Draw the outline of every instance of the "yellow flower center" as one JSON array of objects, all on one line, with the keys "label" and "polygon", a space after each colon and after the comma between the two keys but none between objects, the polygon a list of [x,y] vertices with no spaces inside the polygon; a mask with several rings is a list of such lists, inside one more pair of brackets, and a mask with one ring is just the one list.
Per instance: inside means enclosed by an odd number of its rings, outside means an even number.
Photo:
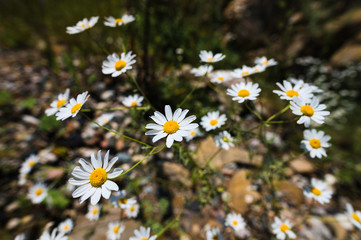
[{"label": "yellow flower center", "polygon": [[141,240],[148,240],[148,238],[141,238]]},{"label": "yellow flower center", "polygon": [[72,107],[71,110],[71,114],[73,114],[78,111],[81,107],[82,105],[79,103],[78,103]]},{"label": "yellow flower center", "polygon": [[116,24],[121,23],[123,23],[124,22],[122,18],[118,18],[116,19],[115,20]]},{"label": "yellow flower center", "polygon": [[229,139],[228,138],[224,136],[223,138],[222,136],[222,141],[227,142],[229,142]]},{"label": "yellow flower center", "polygon": [[283,232],[285,232],[291,229],[285,224],[283,224],[280,226],[280,230]]},{"label": "yellow flower center", "polygon": [[115,226],[113,229],[114,234],[115,233],[118,233],[119,229],[119,226]]},{"label": "yellow flower center", "polygon": [[63,100],[58,100],[57,104],[57,108],[59,108],[65,104],[66,100],[62,99]]},{"label": "yellow flower center", "polygon": [[115,68],[118,72],[119,71],[125,67],[126,66],[126,62],[123,60],[118,60],[115,64]]},{"label": "yellow flower center", "polygon": [[40,196],[43,192],[43,189],[40,188],[36,190],[35,193],[36,196]]},{"label": "yellow flower center", "polygon": [[94,215],[98,213],[98,209],[96,208],[95,207],[92,211],[93,215]]},{"label": "yellow flower center", "polygon": [[319,196],[321,195],[321,191],[318,189],[314,187],[314,189],[313,187],[311,191],[314,195]]},{"label": "yellow flower center", "polygon": [[213,58],[211,57],[206,59],[211,62],[213,61]]},{"label": "yellow flower center", "polygon": [[313,108],[312,107],[308,105],[305,105],[301,107],[300,110],[303,114],[310,117],[313,116],[314,112]]},{"label": "yellow flower center", "polygon": [[67,225],[66,226],[65,224],[64,229],[66,232],[69,228],[69,226]]},{"label": "yellow flower center", "polygon": [[243,72],[242,71],[241,75],[249,75],[249,72],[247,71]]},{"label": "yellow flower center", "polygon": [[233,219],[232,224],[236,226],[237,224],[238,226],[238,221],[234,220]]},{"label": "yellow flower center", "polygon": [[264,65],[268,65],[269,63],[269,61],[267,60],[265,61],[263,61],[262,64]]},{"label": "yellow flower center", "polygon": [[218,77],[219,82],[220,81],[224,81],[224,78],[222,77]]},{"label": "yellow flower center", "polygon": [[260,69],[256,68],[255,67],[254,72],[258,72],[259,70]]},{"label": "yellow flower center", "polygon": [[242,98],[249,96],[250,94],[250,92],[249,91],[245,89],[241,89],[238,93],[239,98],[240,97],[244,97]]},{"label": "yellow flower center", "polygon": [[177,121],[171,120],[169,121],[168,121],[164,124],[163,128],[164,132],[169,133],[167,134],[172,134],[178,131],[179,129],[179,125]]},{"label": "yellow flower center", "polygon": [[312,148],[317,149],[321,147],[321,143],[320,140],[314,138],[309,140],[309,144],[310,144]]},{"label": "yellow flower center", "polygon": [[287,92],[286,90],[286,95],[289,97],[299,96],[299,93],[297,91],[293,90],[288,90]]},{"label": "yellow flower center", "polygon": [[355,213],[353,213],[352,216],[353,219],[358,222],[361,223],[361,220],[359,216]]},{"label": "yellow flower center", "polygon": [[137,102],[136,101],[132,101],[134,102],[131,102],[131,106],[133,107],[137,106]]},{"label": "yellow flower center", "polygon": [[107,174],[105,170],[106,169],[100,168],[96,168],[98,169],[93,170],[91,174],[90,175],[89,180],[92,186],[95,187],[99,187],[103,185],[106,182],[107,178]]},{"label": "yellow flower center", "polygon": [[196,132],[195,131],[191,131],[190,134],[192,136],[194,136]]},{"label": "yellow flower center", "polygon": [[84,28],[85,28],[85,24],[80,25]]},{"label": "yellow flower center", "polygon": [[122,204],[126,204],[128,200],[126,199],[128,198],[119,198],[118,201],[118,203]]},{"label": "yellow flower center", "polygon": [[218,124],[218,120],[216,119],[214,119],[210,121],[210,125],[212,125],[213,126]]},{"label": "yellow flower center", "polygon": [[133,204],[130,208],[130,210],[132,213],[135,209],[135,206]]},{"label": "yellow flower center", "polygon": [[35,164],[35,161],[29,161],[28,165],[31,167]]}]

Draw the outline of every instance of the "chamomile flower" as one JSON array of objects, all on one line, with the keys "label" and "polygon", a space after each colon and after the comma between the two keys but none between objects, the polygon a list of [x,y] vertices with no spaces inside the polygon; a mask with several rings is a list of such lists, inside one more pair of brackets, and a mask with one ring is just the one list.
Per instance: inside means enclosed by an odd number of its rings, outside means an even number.
[{"label": "chamomile flower", "polygon": [[200,128],[196,128],[196,129],[190,131],[187,137],[186,135],[185,138],[187,142],[191,140],[195,137],[197,136],[201,136],[202,134],[199,129]]},{"label": "chamomile flower", "polygon": [[256,100],[261,90],[258,86],[260,86],[256,83],[252,84],[251,82],[247,82],[241,81],[240,83],[234,84],[229,88],[227,90],[227,95],[233,96],[232,100],[235,101],[239,101],[237,102],[242,103],[246,100]]},{"label": "chamomile flower", "polygon": [[87,91],[80,94],[78,95],[76,99],[74,98],[70,99],[69,103],[64,107],[61,107],[57,113],[56,114],[56,120],[64,120],[70,117],[75,117],[87,100],[88,100],[89,96]]},{"label": "chamomile flower", "polygon": [[[105,113],[99,116],[99,117],[95,119],[95,123],[96,121],[99,125],[103,126],[110,122],[113,118],[114,117],[114,113]],[[90,126],[95,127],[99,126],[98,125],[94,123]]]},{"label": "chamomile flower", "polygon": [[136,95],[132,95],[124,98],[122,102],[124,106],[129,107],[127,108],[136,107],[142,106],[141,102],[142,102],[144,98],[143,96],[139,96],[138,94],[134,94]]},{"label": "chamomile flower", "polygon": [[214,141],[215,141],[217,147],[221,147],[223,149],[227,150],[231,147],[234,147],[233,141],[235,140],[231,137],[231,135],[226,131],[221,132],[221,133],[214,137]]},{"label": "chamomile flower", "polygon": [[151,141],[155,142],[162,138],[167,137],[166,144],[167,147],[170,148],[175,140],[179,142],[182,141],[183,137],[188,136],[189,132],[197,128],[199,124],[195,123],[191,123],[196,119],[196,115],[192,115],[186,118],[185,117],[189,110],[183,110],[179,108],[173,114],[170,106],[166,104],[165,109],[165,116],[161,113],[157,111],[151,117],[156,124],[152,123],[146,125],[145,129],[152,129],[144,134],[149,135],[155,135]]},{"label": "chamomile flower", "polygon": [[120,240],[120,237],[122,233],[123,233],[125,228],[123,224],[119,221],[115,221],[113,222],[109,222],[108,226],[107,237],[108,240]]},{"label": "chamomile flower", "polygon": [[79,186],[73,193],[72,196],[76,198],[80,197],[80,204],[91,196],[91,204],[97,204],[102,196],[106,199],[110,199],[111,191],[118,191],[119,189],[118,185],[114,182],[110,180],[116,178],[124,171],[120,168],[116,168],[110,172],[111,169],[118,159],[119,158],[115,157],[108,161],[109,157],[109,149],[104,157],[104,161],[102,161],[101,152],[102,151],[98,151],[96,158],[94,153],[91,154],[91,163],[88,162],[81,158],[79,162],[81,166],[75,167],[72,173],[73,177],[69,179],[69,183],[74,185]]},{"label": "chamomile flower", "polygon": [[229,72],[225,71],[219,71],[212,73],[210,80],[212,82],[220,84],[228,81],[231,80],[231,76]]},{"label": "chamomile flower", "polygon": [[297,97],[296,97],[289,103],[291,103],[291,107],[290,107],[292,111],[295,115],[299,115],[301,116],[299,120],[296,122],[299,124],[304,124],[305,127],[309,127],[312,120],[319,124],[323,124],[325,116],[329,115],[331,113],[328,111],[322,111],[326,109],[326,105],[322,104],[319,104],[319,102],[318,98],[314,97],[311,100],[307,101],[301,98]]},{"label": "chamomile flower", "polygon": [[67,88],[65,92],[58,95],[58,99],[53,101],[50,105],[50,108],[46,109],[45,112],[46,115],[49,116],[53,115],[58,112],[59,109],[67,103],[69,96],[70,90],[68,89]]},{"label": "chamomile flower", "polygon": [[213,66],[209,65],[202,65],[197,68],[192,68],[190,72],[196,76],[199,77],[201,77],[212,72],[213,70]]},{"label": "chamomile flower", "polygon": [[308,87],[306,86],[302,87],[302,83],[300,82],[296,84],[293,87],[292,84],[288,81],[284,80],[283,82],[283,86],[281,83],[276,83],[277,85],[282,91],[278,90],[273,90],[274,93],[280,96],[281,99],[288,100],[293,100],[294,97],[299,97],[305,100],[311,99],[313,95],[312,94],[312,90]]},{"label": "chamomile flower", "polygon": [[322,204],[327,203],[329,203],[332,196],[332,191],[327,189],[328,187],[326,182],[312,178],[311,181],[311,187],[306,187],[305,186],[303,194],[308,198],[316,199],[315,200]]},{"label": "chamomile flower", "polygon": [[94,17],[91,17],[89,21],[87,18],[84,18],[83,20],[76,22],[78,23],[74,26],[71,26],[66,28],[67,30],[65,31],[69,34],[76,34],[84,31],[88,29],[93,27],[97,22],[99,17],[98,16]]},{"label": "chamomile flower", "polygon": [[18,235],[13,239],[16,240],[25,240],[25,234],[23,233]]},{"label": "chamomile flower", "polygon": [[264,56],[259,58],[257,57],[254,62],[254,63],[258,65],[262,65],[268,67],[273,66],[279,64],[273,59],[268,59]]},{"label": "chamomile flower", "polygon": [[102,68],[102,73],[105,74],[111,74],[112,77],[116,77],[123,73],[124,73],[129,70],[132,69],[132,65],[137,61],[133,59],[137,56],[132,54],[131,50],[130,52],[126,53],[121,53],[120,58],[116,53],[112,53],[114,54],[108,56],[106,60],[103,61]]},{"label": "chamomile flower", "polygon": [[136,218],[139,212],[139,204],[137,203],[133,203],[135,202],[131,203],[129,203],[131,202],[127,203],[125,209],[125,213],[128,218]]},{"label": "chamomile flower", "polygon": [[277,217],[274,218],[274,222],[272,225],[272,231],[276,236],[277,239],[283,240],[287,238],[294,239],[296,238],[296,234],[291,230],[292,226],[290,223],[289,219],[284,220],[286,221],[281,221],[281,219]]},{"label": "chamomile flower", "polygon": [[105,20],[104,25],[111,27],[113,27],[125,25],[129,23],[134,21],[135,19],[136,18],[132,15],[125,14],[120,18],[115,18],[111,16],[107,17],[105,17]]},{"label": "chamomile flower", "polygon": [[202,117],[200,123],[205,130],[208,131],[221,127],[226,122],[227,118],[225,114],[220,115],[219,111],[214,111],[216,112],[208,112],[207,115]]},{"label": "chamomile flower", "polygon": [[206,240],[223,240],[223,239],[220,229],[216,227],[215,227],[211,229],[206,232]]},{"label": "chamomile flower", "polygon": [[202,50],[199,55],[201,62],[213,63],[218,62],[224,59],[225,57],[226,56],[220,53],[218,53],[214,55],[213,55],[212,51],[208,51]]},{"label": "chamomile flower", "polygon": [[37,183],[29,189],[28,197],[32,202],[32,203],[36,204],[40,203],[46,198],[48,194],[47,193],[48,190],[45,184],[41,183]]},{"label": "chamomile flower", "polygon": [[233,213],[229,213],[226,217],[225,225],[231,227],[237,232],[244,230],[246,227],[245,221],[241,215],[242,214]]},{"label": "chamomile flower", "polygon": [[38,240],[67,240],[68,238],[68,237],[63,235],[65,234],[61,232],[58,233],[57,231],[58,231],[56,228],[52,231],[51,235],[48,230],[45,230],[42,234]]},{"label": "chamomile flower", "polygon": [[88,206],[88,211],[86,215],[87,216],[85,217],[91,221],[95,221],[99,219],[101,209],[101,205],[97,204],[94,205],[90,204]]},{"label": "chamomile flower", "polygon": [[149,228],[150,227],[146,228],[142,226],[141,226],[139,230],[138,229],[134,230],[134,232],[135,236],[129,238],[129,240],[154,240],[158,237],[155,235],[151,236],[150,233],[151,229]]},{"label": "chamomile flower", "polygon": [[26,173],[21,173],[20,171],[18,185],[22,186],[23,185],[26,183],[27,175]]},{"label": "chamomile flower", "polygon": [[132,205],[137,203],[136,199],[134,197],[130,198],[127,198],[126,195],[126,190],[116,191],[110,198],[110,202],[115,206],[113,207],[119,207],[123,209],[127,207],[128,204],[130,204]]},{"label": "chamomile flower", "polygon": [[300,79],[292,78],[288,79],[294,84],[300,84],[302,89],[304,87],[309,87],[307,88],[311,89],[311,93],[322,93],[323,91],[323,90],[316,86],[308,83],[305,83],[304,80]]},{"label": "chamomile flower", "polygon": [[242,68],[238,68],[233,70],[231,74],[232,74],[233,77],[238,78],[243,78],[250,75],[254,72],[254,69],[250,67],[244,65]]},{"label": "chamomile flower", "polygon": [[36,163],[38,163],[40,159],[39,159],[38,155],[32,154],[25,160],[25,161],[22,165],[20,169],[20,173],[23,174],[28,174]]},{"label": "chamomile flower", "polygon": [[58,228],[59,232],[66,234],[70,233],[72,230],[74,226],[73,220],[69,218],[65,220],[59,224]]},{"label": "chamomile flower", "polygon": [[304,134],[304,140],[302,140],[302,143],[306,149],[306,150],[310,152],[310,156],[313,158],[317,157],[318,158],[322,158],[322,156],[327,156],[325,149],[329,147],[331,145],[327,142],[331,139],[331,137],[327,135],[322,131],[318,131],[314,129],[310,130],[305,130],[303,134]]},{"label": "chamomile flower", "polygon": [[266,68],[266,66],[258,64],[251,68],[251,74],[260,73],[260,72],[264,72]]},{"label": "chamomile flower", "polygon": [[351,204],[347,203],[346,204],[346,210],[347,210],[346,214],[349,219],[354,226],[360,230],[361,230],[361,212],[359,211],[354,211],[354,210]]}]

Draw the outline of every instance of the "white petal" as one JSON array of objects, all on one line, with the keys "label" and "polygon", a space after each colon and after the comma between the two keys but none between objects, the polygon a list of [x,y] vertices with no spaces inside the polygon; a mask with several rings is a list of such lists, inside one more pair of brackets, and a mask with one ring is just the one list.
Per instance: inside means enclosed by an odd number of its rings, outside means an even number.
[{"label": "white petal", "polygon": [[101,188],[96,188],[96,190],[94,194],[92,195],[91,200],[91,204],[94,205],[98,203],[100,199],[102,190]]},{"label": "white petal", "polygon": [[118,185],[114,182],[109,180],[107,180],[104,184],[104,186],[108,188],[109,190],[118,191],[119,189]]}]

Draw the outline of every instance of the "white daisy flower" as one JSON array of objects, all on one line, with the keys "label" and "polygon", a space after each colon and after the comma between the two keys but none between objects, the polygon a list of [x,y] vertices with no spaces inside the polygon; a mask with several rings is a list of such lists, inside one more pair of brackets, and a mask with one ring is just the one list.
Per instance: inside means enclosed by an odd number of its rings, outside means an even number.
[{"label": "white daisy flower", "polygon": [[303,144],[306,149],[306,150],[310,152],[310,156],[313,158],[317,157],[318,158],[322,158],[322,156],[327,156],[325,149],[329,147],[331,145],[327,142],[331,139],[331,137],[327,135],[322,131],[318,131],[314,129],[310,130],[304,130],[304,139],[301,143]]},{"label": "white daisy flower", "polygon": [[232,227],[236,232],[242,231],[246,228],[246,224],[241,214],[233,213],[228,213],[226,217],[225,225],[228,226]]},{"label": "white daisy flower", "polygon": [[109,222],[108,226],[107,237],[108,240],[120,240],[120,237],[123,232],[124,232],[125,228],[123,224],[119,221],[112,221],[114,222]]},{"label": "white daisy flower", "polygon": [[25,160],[25,161],[22,165],[20,169],[20,171],[21,175],[28,174],[36,163],[40,162],[38,161],[40,160],[38,155],[32,154]]},{"label": "white daisy flower", "polygon": [[213,55],[212,51],[208,51],[202,50],[199,55],[201,62],[213,63],[218,62],[224,59],[225,57],[226,56],[220,53],[218,53],[214,55]]},{"label": "white daisy flower", "polygon": [[91,221],[95,221],[99,219],[101,209],[101,205],[99,204],[91,205],[93,204],[88,204],[88,213],[86,214],[86,218],[90,220]]},{"label": "white daisy flower", "polygon": [[346,214],[348,218],[353,225],[360,230],[361,230],[361,212],[359,211],[354,211],[354,210],[351,204],[347,203],[346,204],[346,210],[347,210]]},{"label": "white daisy flower", "polygon": [[322,93],[323,91],[323,90],[314,85],[307,83],[303,82],[305,81],[301,79],[292,78],[288,79],[294,84],[300,84],[302,89],[304,87],[309,87],[307,88],[311,89],[311,93]]},{"label": "white daisy flower", "polygon": [[212,72],[213,70],[213,66],[209,65],[202,65],[197,68],[192,68],[190,72],[191,73],[198,77],[201,77]]},{"label": "white daisy flower", "polygon": [[67,27],[66,33],[71,34],[76,34],[86,30],[93,27],[97,22],[99,17],[97,16],[95,17],[91,17],[89,21],[87,18],[84,18],[83,20],[76,22],[78,23],[74,26]]},{"label": "white daisy flower", "polygon": [[233,96],[232,100],[235,101],[239,101],[237,102],[242,103],[246,100],[256,100],[261,90],[258,86],[259,86],[258,83],[252,84],[251,82],[247,82],[241,81],[240,83],[234,84],[229,88],[227,90],[227,95]]},{"label": "white daisy flower", "polygon": [[61,232],[57,233],[58,229],[54,229],[51,234],[50,234],[48,230],[45,230],[42,234],[38,240],[67,240],[68,238],[68,236],[64,236],[64,233]]},{"label": "white daisy flower", "polygon": [[73,220],[69,218],[67,218],[67,219],[60,223],[58,227],[59,232],[66,234],[69,234],[72,230],[74,226]]},{"label": "white daisy flower", "polygon": [[251,68],[252,70],[251,69],[251,74],[260,73],[260,72],[264,72],[266,68],[266,66],[258,64]]},{"label": "white daisy flower", "polygon": [[125,213],[128,218],[136,218],[138,216],[139,210],[139,204],[137,203],[132,203],[134,204],[128,203],[127,202],[125,209]]},{"label": "white daisy flower", "polygon": [[70,117],[75,117],[80,110],[81,108],[88,99],[89,97],[88,93],[87,91],[80,94],[78,95],[76,99],[74,98],[70,99],[69,103],[64,107],[61,107],[57,113],[56,114],[56,120],[64,120]]},{"label": "white daisy flower", "polygon": [[213,72],[211,76],[210,81],[216,83],[220,84],[231,80],[231,76],[229,72],[225,71],[216,71],[218,72]]},{"label": "white daisy flower", "polygon": [[13,239],[16,240],[25,240],[25,234],[23,233],[18,235]]},{"label": "white daisy flower", "polygon": [[196,129],[190,131],[187,137],[186,135],[185,138],[187,142],[193,139],[194,137],[201,136],[202,134],[199,129],[200,128],[196,128]]},{"label": "white daisy flower", "polygon": [[134,94],[136,95],[131,95],[124,98],[122,102],[124,106],[129,107],[127,108],[136,107],[142,106],[141,102],[142,102],[144,98],[143,96],[139,96],[138,94]]},{"label": "white daisy flower", "polygon": [[215,227],[211,229],[206,232],[206,240],[223,240],[223,239],[220,229],[216,227]]},{"label": "white daisy flower", "polygon": [[[112,120],[115,115],[114,113],[105,113],[99,116],[99,117],[95,119],[95,123],[96,121],[99,125],[103,126],[107,124]],[[91,123],[90,127],[98,127],[98,125],[94,123]]]},{"label": "white daisy flower", "polygon": [[295,115],[299,115],[301,116],[299,120],[296,122],[299,124],[304,124],[305,127],[309,127],[312,120],[319,124],[323,124],[325,116],[329,115],[331,113],[328,111],[322,111],[326,109],[326,105],[322,104],[319,104],[319,102],[318,98],[314,97],[310,100],[312,102],[310,102],[298,97],[294,97],[293,101],[289,102],[291,103],[291,107],[290,107],[292,111]]},{"label": "white daisy flower", "polygon": [[105,17],[105,20],[104,25],[111,27],[113,27],[125,25],[129,23],[134,21],[135,19],[136,18],[132,15],[125,14],[120,18],[115,18],[111,16],[107,17]]},{"label": "white daisy flower", "polygon": [[23,173],[20,172],[19,177],[18,185],[22,186],[23,185],[26,183],[27,178],[27,174]]},{"label": "white daisy flower", "polygon": [[36,204],[40,203],[46,198],[48,194],[47,193],[48,190],[45,184],[41,183],[37,183],[37,184],[30,188],[28,193],[28,197],[32,202],[32,203]]},{"label": "white daisy flower", "polygon": [[272,225],[272,231],[276,236],[277,239],[283,240],[287,238],[294,239],[296,238],[296,234],[291,230],[292,226],[290,223],[289,219],[284,220],[286,221],[281,221],[281,219],[277,217],[274,218],[274,222]]},{"label": "white daisy flower", "polygon": [[238,78],[243,78],[250,75],[254,72],[254,69],[250,67],[244,65],[242,68],[238,68],[233,70],[231,74],[233,77]]},{"label": "white daisy flower", "polygon": [[45,112],[46,115],[49,116],[53,115],[58,112],[59,109],[67,103],[69,96],[70,91],[69,89],[65,89],[67,90],[63,93],[65,94],[60,94],[58,95],[58,99],[53,101],[50,105],[50,108],[46,109]]},{"label": "white daisy flower", "polygon": [[268,67],[273,66],[279,64],[273,59],[268,59],[264,56],[260,58],[257,57],[254,62],[254,63],[258,65],[262,65]]},{"label": "white daisy flower", "polygon": [[141,226],[139,230],[138,229],[134,230],[134,232],[135,236],[129,238],[129,240],[154,240],[158,237],[156,235],[150,236],[150,232],[151,230],[148,226],[148,228]]},{"label": "white daisy flower", "polygon": [[311,88],[304,86],[302,88],[302,83],[300,82],[296,84],[293,87],[292,84],[288,81],[284,80],[282,86],[282,84],[278,82],[276,83],[277,85],[282,91],[278,90],[273,90],[274,93],[280,96],[281,99],[289,100],[293,100],[294,97],[298,97],[303,99],[306,100],[311,99],[313,96]]},{"label": "white daisy flower", "polygon": [[233,141],[235,140],[231,137],[231,136],[227,131],[224,131],[218,134],[218,135],[214,137],[214,141],[215,141],[217,147],[221,147],[222,149],[226,149],[227,151],[230,147],[234,147]]},{"label": "white daisy flower", "polygon": [[132,205],[137,203],[135,197],[129,198],[126,197],[126,190],[116,191],[110,198],[110,201],[116,208],[119,207],[123,209],[125,209],[129,204]]},{"label": "white daisy flower", "polygon": [[166,104],[165,109],[165,116],[161,113],[157,111],[151,116],[152,120],[156,122],[156,124],[152,123],[146,125],[145,129],[152,129],[144,134],[149,135],[155,135],[151,141],[155,142],[162,138],[167,137],[166,144],[167,147],[170,148],[175,140],[179,142],[182,141],[183,137],[188,136],[190,131],[194,130],[198,127],[198,123],[191,123],[196,119],[196,115],[192,115],[186,118],[185,117],[189,110],[183,110],[179,108],[173,114],[170,106]]},{"label": "white daisy flower", "polygon": [[208,131],[221,127],[226,122],[227,118],[225,114],[219,115],[220,114],[219,111],[214,111],[216,112],[208,112],[207,115],[202,117],[200,123],[205,130]]},{"label": "white daisy flower", "polygon": [[114,54],[108,56],[106,60],[103,61],[102,68],[102,73],[105,74],[111,74],[112,77],[116,77],[123,73],[124,73],[129,70],[132,69],[132,65],[137,61],[133,59],[137,56],[136,55],[132,55],[132,51],[131,51],[127,53],[121,53],[121,54],[120,58],[116,53],[112,53]]},{"label": "white daisy flower", "polygon": [[312,178],[311,181],[311,187],[305,187],[303,194],[308,198],[316,199],[315,200],[322,204],[327,203],[329,203],[332,196],[332,192],[331,190],[327,190],[328,187],[326,182]]},{"label": "white daisy flower", "polygon": [[124,170],[120,168],[116,168],[110,172],[111,169],[118,159],[118,157],[115,157],[108,161],[109,157],[109,149],[106,153],[104,157],[104,161],[102,161],[101,152],[99,149],[96,159],[94,152],[91,155],[91,163],[88,162],[81,158],[79,162],[81,166],[75,167],[72,173],[73,177],[69,179],[69,183],[74,185],[79,186],[73,193],[72,196],[76,198],[80,197],[80,204],[91,196],[91,204],[96,205],[102,196],[106,199],[110,199],[111,191],[118,191],[119,189],[118,185],[114,182],[108,179],[113,179],[119,176]]}]

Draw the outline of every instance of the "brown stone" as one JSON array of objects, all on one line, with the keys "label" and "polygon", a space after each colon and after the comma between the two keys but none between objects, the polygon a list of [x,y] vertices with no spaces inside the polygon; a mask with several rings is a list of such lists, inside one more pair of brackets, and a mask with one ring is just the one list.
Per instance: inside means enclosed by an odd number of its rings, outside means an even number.
[{"label": "brown stone", "polygon": [[163,170],[165,174],[169,177],[170,181],[180,183],[188,187],[190,187],[192,184],[190,180],[190,174],[188,170],[180,164],[176,163],[168,162],[164,162],[163,166]]},{"label": "brown stone", "polygon": [[287,201],[291,202],[293,205],[300,206],[304,201],[303,190],[295,185],[291,182],[286,180],[284,180],[277,183],[275,183],[275,188],[276,186],[277,191],[281,193],[284,200]]},{"label": "brown stone", "polygon": [[290,163],[290,167],[295,171],[299,173],[310,173],[314,171],[315,170],[314,167],[313,163],[309,161],[304,157],[302,157],[291,161]]}]

